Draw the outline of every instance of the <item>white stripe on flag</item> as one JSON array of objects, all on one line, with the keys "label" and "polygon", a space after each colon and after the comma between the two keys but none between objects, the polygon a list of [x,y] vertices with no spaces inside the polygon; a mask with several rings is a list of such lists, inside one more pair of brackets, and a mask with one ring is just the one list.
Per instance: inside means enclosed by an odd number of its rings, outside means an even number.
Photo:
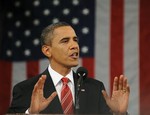
[{"label": "white stripe on flag", "polygon": [[125,74],[128,78],[129,83],[131,90],[130,96],[129,105],[128,109],[130,114],[133,115],[139,115],[139,56],[139,20],[139,1],[137,0],[125,0],[125,14],[124,33],[125,33],[124,40],[124,72]]},{"label": "white stripe on flag", "polygon": [[26,63],[24,62],[13,62],[12,67],[12,78],[11,82],[12,80],[11,88],[10,93],[11,91],[10,95],[11,93],[10,97],[11,95],[10,100],[10,104],[12,99],[12,94],[14,93],[12,93],[14,86],[15,85],[20,82],[26,79],[27,79],[26,76]]},{"label": "white stripe on flag", "polygon": [[96,79],[97,79],[103,82],[108,93],[110,93],[110,68],[109,70],[110,64],[110,59],[109,61],[110,53],[109,55],[110,43],[109,45],[110,41],[110,0],[97,0],[96,5],[96,22],[95,20],[96,31],[95,36],[96,34],[95,47],[95,55],[96,61],[95,66],[95,73]]},{"label": "white stripe on flag", "polygon": [[26,63],[24,62],[15,62],[11,65],[13,66],[12,69],[12,89],[14,86],[15,85],[19,82],[23,81],[23,80],[27,79],[26,76]]},{"label": "white stripe on flag", "polygon": [[43,73],[41,72],[45,71],[49,64],[49,60],[46,58],[44,59],[40,59],[39,62],[39,73]]}]

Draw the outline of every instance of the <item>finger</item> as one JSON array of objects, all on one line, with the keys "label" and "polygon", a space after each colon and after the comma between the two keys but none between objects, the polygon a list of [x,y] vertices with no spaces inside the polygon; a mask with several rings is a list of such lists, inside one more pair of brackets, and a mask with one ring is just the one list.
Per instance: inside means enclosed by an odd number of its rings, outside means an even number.
[{"label": "finger", "polygon": [[119,90],[122,90],[123,88],[123,75],[120,75],[119,80]]},{"label": "finger", "polygon": [[130,89],[129,85],[127,85],[127,89],[130,94]]},{"label": "finger", "polygon": [[49,103],[56,97],[57,93],[58,92],[53,92],[47,99]]},{"label": "finger", "polygon": [[46,77],[46,75],[42,75],[39,79],[35,85],[33,90],[32,95],[37,95],[38,92],[39,94],[39,89],[42,90],[43,90],[44,85]]},{"label": "finger", "polygon": [[33,97],[35,94],[36,96],[36,94],[38,91],[37,92],[38,88],[38,81],[34,86],[34,88],[32,92]]},{"label": "finger", "polygon": [[46,75],[43,75],[39,78],[38,83],[38,88],[43,90],[45,81],[46,79]]},{"label": "finger", "polygon": [[41,96],[43,96],[44,84],[46,79],[46,75],[42,75],[40,79],[39,78],[38,88],[40,97]]},{"label": "finger", "polygon": [[113,91],[119,90],[118,89],[118,77],[116,77],[114,78],[113,87]]},{"label": "finger", "polygon": [[123,79],[123,90],[126,90],[127,88],[127,78],[125,76]]},{"label": "finger", "polygon": [[104,90],[102,90],[102,93],[105,100],[108,101],[109,99],[109,97],[106,91]]},{"label": "finger", "polygon": [[127,88],[126,89],[129,94],[130,92],[130,88],[128,84],[127,83]]}]

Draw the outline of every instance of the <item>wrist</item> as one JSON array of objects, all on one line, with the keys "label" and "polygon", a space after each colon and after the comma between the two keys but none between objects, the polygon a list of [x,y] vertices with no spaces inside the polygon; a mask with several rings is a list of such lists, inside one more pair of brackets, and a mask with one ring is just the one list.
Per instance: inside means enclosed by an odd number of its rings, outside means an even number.
[{"label": "wrist", "polygon": [[34,111],[29,108],[28,109],[28,113],[31,114],[39,114],[39,112]]}]

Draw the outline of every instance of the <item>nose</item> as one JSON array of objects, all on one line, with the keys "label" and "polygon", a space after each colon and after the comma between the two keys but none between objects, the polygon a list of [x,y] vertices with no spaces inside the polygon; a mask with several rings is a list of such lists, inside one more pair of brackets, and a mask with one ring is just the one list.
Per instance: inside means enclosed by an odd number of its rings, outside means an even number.
[{"label": "nose", "polygon": [[73,41],[70,45],[70,49],[72,50],[77,49],[79,49],[79,44],[77,42]]}]

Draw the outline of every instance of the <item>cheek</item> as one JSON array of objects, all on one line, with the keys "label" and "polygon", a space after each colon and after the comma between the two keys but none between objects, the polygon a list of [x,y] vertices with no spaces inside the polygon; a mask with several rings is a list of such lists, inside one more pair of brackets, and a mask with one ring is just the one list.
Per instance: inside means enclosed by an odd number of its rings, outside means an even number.
[{"label": "cheek", "polygon": [[57,48],[53,50],[53,54],[55,54],[57,56],[63,57],[67,56],[67,48]]},{"label": "cheek", "polygon": [[66,57],[68,54],[66,49],[62,49],[60,50],[59,51],[59,55],[63,57]]},{"label": "cheek", "polygon": [[63,57],[69,56],[68,55],[68,47],[66,46],[60,45],[62,46],[58,45],[54,47],[53,45],[52,51],[52,55],[54,55],[58,57],[58,56]]}]

